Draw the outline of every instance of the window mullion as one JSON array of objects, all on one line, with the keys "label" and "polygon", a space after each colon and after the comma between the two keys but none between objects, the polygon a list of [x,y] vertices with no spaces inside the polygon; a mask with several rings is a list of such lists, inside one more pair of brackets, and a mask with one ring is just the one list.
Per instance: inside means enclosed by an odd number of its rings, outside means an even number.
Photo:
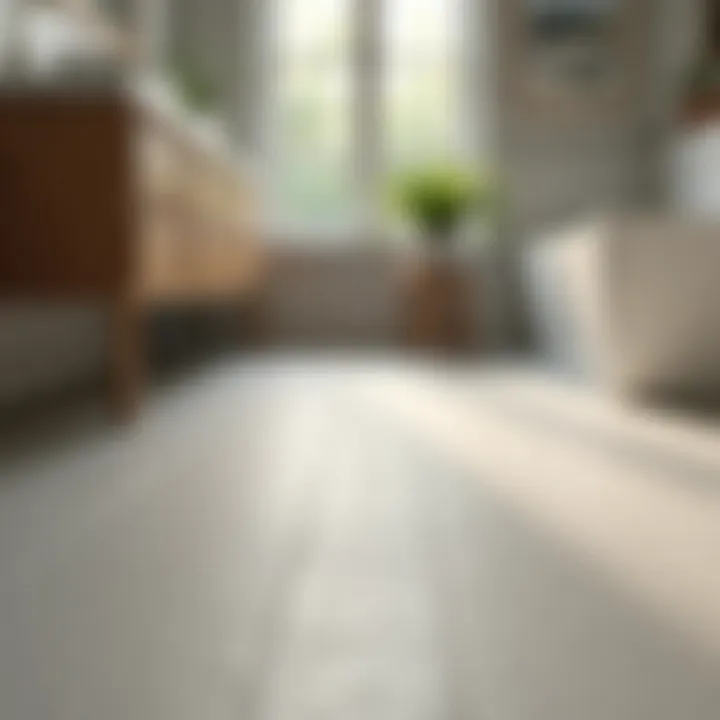
[{"label": "window mullion", "polygon": [[380,222],[382,163],[381,153],[382,137],[381,129],[382,99],[382,67],[383,61],[382,44],[383,0],[354,0],[355,30],[355,98],[354,127],[355,166],[358,188],[358,222],[361,233],[372,236],[379,232]]}]

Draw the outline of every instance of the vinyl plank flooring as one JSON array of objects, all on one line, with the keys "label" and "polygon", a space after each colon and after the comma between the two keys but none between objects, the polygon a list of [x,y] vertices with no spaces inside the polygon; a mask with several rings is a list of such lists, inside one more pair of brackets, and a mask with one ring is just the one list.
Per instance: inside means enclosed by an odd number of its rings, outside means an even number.
[{"label": "vinyl plank flooring", "polygon": [[96,429],[58,446],[28,443],[35,452],[0,462],[0,717],[4,720],[521,720],[713,720],[720,714],[720,591],[713,571],[720,549],[716,480],[720,488],[720,435],[714,425],[626,408],[592,391],[565,386],[529,369],[460,369],[400,360],[259,359],[218,368],[157,394],[136,432]]}]

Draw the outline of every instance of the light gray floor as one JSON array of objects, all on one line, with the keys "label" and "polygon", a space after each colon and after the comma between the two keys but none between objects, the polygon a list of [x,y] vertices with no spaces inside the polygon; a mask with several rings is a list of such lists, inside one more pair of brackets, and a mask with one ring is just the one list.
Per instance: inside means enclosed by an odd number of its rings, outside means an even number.
[{"label": "light gray floor", "polygon": [[47,437],[3,458],[0,491],[0,719],[5,720],[500,720],[717,720],[720,712],[720,432],[710,425],[624,407],[607,397],[524,370],[445,369],[391,362],[287,360],[229,365],[157,394],[137,430],[66,428],[58,442]]}]

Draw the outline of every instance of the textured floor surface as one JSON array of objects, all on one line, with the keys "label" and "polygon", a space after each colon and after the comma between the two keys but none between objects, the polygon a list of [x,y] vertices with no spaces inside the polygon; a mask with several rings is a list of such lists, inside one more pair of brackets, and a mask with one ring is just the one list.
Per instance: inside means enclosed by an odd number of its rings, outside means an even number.
[{"label": "textured floor surface", "polygon": [[720,713],[720,430],[710,424],[622,406],[608,398],[523,369],[446,369],[397,363],[297,360],[252,361],[220,368],[157,394],[137,429],[86,428],[85,420],[3,455],[0,489],[0,719],[7,720],[716,720]]}]

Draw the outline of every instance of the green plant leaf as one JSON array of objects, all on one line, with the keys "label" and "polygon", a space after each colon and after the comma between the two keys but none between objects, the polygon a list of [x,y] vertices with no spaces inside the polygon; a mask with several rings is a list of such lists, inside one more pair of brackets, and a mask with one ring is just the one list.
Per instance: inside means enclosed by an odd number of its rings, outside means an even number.
[{"label": "green plant leaf", "polygon": [[494,186],[488,178],[480,178],[461,165],[442,164],[424,167],[404,173],[393,183],[392,194],[396,205],[426,236],[441,240],[450,240],[460,222],[471,213],[487,214],[494,202],[495,194]]}]

